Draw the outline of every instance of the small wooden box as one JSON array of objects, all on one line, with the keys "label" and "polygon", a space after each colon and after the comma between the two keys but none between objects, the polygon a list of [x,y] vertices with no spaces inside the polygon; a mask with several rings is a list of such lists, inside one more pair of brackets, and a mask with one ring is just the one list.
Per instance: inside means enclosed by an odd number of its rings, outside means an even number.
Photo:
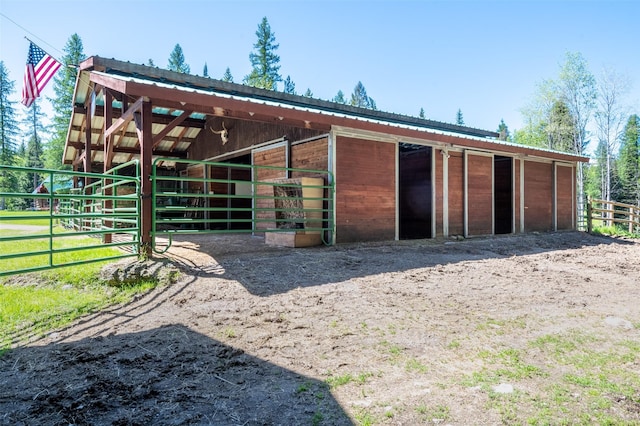
[{"label": "small wooden box", "polygon": [[322,244],[321,235],[320,233],[306,233],[303,231],[284,231],[268,232],[265,233],[265,243],[269,245],[289,247],[307,247],[316,246]]}]

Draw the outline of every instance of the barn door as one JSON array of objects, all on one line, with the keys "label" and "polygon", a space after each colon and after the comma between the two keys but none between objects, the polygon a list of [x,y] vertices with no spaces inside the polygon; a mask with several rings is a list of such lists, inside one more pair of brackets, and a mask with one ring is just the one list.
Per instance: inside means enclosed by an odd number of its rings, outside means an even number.
[{"label": "barn door", "polygon": [[493,195],[493,155],[481,153],[473,153],[466,151],[466,158],[465,188],[466,204],[465,212],[466,236],[476,236],[493,234],[493,208],[494,204]]},{"label": "barn door", "polygon": [[432,195],[433,188],[432,181],[432,147],[401,143],[399,147],[399,239],[415,239],[432,237],[432,220],[433,216]]}]

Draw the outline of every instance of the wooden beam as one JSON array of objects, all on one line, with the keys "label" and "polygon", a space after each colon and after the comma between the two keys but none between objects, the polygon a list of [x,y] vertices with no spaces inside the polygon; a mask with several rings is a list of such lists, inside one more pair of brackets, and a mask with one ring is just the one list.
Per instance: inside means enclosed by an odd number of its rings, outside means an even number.
[{"label": "wooden beam", "polygon": [[[178,158],[186,158],[187,154],[186,152],[180,152],[164,151],[166,150],[159,151],[154,151],[154,155],[171,157]],[[115,153],[135,154],[135,155],[139,154],[139,148],[129,147],[122,147],[114,146],[113,151]],[[84,143],[72,142],[68,145],[81,150],[84,148]],[[104,149],[104,145],[92,145],[94,149],[100,150]]]},{"label": "wooden beam", "polygon": [[105,90],[104,96],[105,102],[104,119],[103,128],[105,129],[103,135],[103,140],[104,156],[103,155],[104,170],[105,174],[111,167],[113,156],[114,155],[113,150],[114,140],[112,134],[107,132],[107,129],[111,127],[113,122],[112,115],[113,108],[112,107],[112,96],[110,91]]},{"label": "wooden beam", "polygon": [[[105,174],[110,170],[112,166],[114,138],[112,134],[107,133],[106,129],[112,125],[113,120],[112,116],[113,108],[113,98],[111,92],[105,89],[104,94],[104,106],[105,104],[103,128],[105,129],[103,135],[103,171]],[[110,186],[112,182],[110,179],[105,179],[104,182],[103,195],[108,196],[112,196],[112,189]],[[110,212],[113,206],[113,201],[108,199],[103,201],[103,208],[109,212]],[[103,234],[103,243],[108,244],[112,242],[112,234]],[[113,226],[113,221],[105,221],[105,226],[109,228]]]},{"label": "wooden beam", "polygon": [[123,127],[126,127],[133,117],[135,113],[139,110],[141,106],[144,101],[144,97],[140,97],[129,109],[116,120],[110,127],[105,130],[105,138],[111,136],[111,134]]},{"label": "wooden beam", "polygon": [[140,144],[141,190],[141,242],[142,244],[140,252],[150,257],[152,253],[152,242],[151,238],[152,224],[152,181],[151,183],[153,145],[152,124],[152,104],[145,100],[142,104],[141,113],[134,114],[136,123],[136,129],[139,135]]},{"label": "wooden beam", "polygon": [[76,168],[80,164],[84,162],[85,154],[85,152],[82,152],[77,158],[73,160],[74,171]]},{"label": "wooden beam", "polygon": [[175,118],[171,123],[167,124],[163,130],[153,137],[153,148],[157,147],[157,146],[170,131],[180,124],[187,118],[188,118],[193,111],[185,110],[182,114]]},{"label": "wooden beam", "polygon": [[[91,137],[92,139],[91,124],[91,120],[88,116],[86,109],[85,112],[85,130],[84,153],[85,154],[84,161],[84,172],[92,172],[92,144]],[[85,186],[90,182],[90,178],[85,178]]]}]

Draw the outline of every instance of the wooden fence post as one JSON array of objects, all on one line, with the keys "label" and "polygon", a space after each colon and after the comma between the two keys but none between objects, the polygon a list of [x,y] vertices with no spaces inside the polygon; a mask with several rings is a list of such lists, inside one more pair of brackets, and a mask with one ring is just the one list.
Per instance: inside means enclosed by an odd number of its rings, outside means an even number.
[{"label": "wooden fence post", "polygon": [[587,231],[590,235],[592,232],[592,207],[591,200],[589,197],[587,200]]}]

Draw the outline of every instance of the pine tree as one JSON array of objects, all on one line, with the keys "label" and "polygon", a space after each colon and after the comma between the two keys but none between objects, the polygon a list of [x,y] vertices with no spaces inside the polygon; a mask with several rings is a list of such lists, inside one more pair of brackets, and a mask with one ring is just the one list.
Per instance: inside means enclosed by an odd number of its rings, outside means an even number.
[{"label": "pine tree", "polygon": [[279,73],[280,65],[279,67],[280,58],[275,52],[278,48],[280,44],[275,43],[275,34],[273,33],[266,17],[264,17],[258,27],[256,34],[258,39],[254,46],[255,51],[250,53],[249,57],[252,67],[250,74],[244,77],[244,83],[250,86],[271,90],[277,90],[277,83],[283,80]]},{"label": "pine tree", "polygon": [[190,74],[190,66],[185,63],[185,58],[180,44],[176,44],[173,50],[170,55],[168,62],[168,70],[180,73]]},{"label": "pine tree", "polygon": [[203,69],[203,76],[205,77],[209,77],[207,63],[205,62]]},{"label": "pine tree", "polygon": [[62,165],[63,154],[69,123],[73,108],[73,96],[78,69],[77,66],[86,58],[83,52],[83,42],[77,34],[73,34],[69,39],[64,49],[65,54],[61,59],[63,66],[57,73],[53,80],[55,97],[51,99],[54,114],[51,134],[52,136],[46,147],[45,158],[45,165],[47,168],[58,169],[69,168],[71,167]]},{"label": "pine tree", "polygon": [[14,108],[15,101],[10,100],[11,95],[15,92],[15,82],[9,78],[9,73],[5,66],[3,61],[0,61],[0,164],[11,165],[16,148],[16,144],[15,139],[18,133],[18,126],[16,118],[16,112]]},{"label": "pine tree", "polygon": [[358,107],[366,108],[376,110],[376,105],[374,100],[368,96],[365,88],[361,81],[358,81],[351,96],[350,105]]},{"label": "pine tree", "polygon": [[620,201],[632,204],[640,207],[640,117],[636,114],[629,117],[623,132],[620,149],[617,168],[621,183],[623,197]]},{"label": "pine tree", "polygon": [[222,77],[222,81],[229,82],[233,82],[233,77],[230,71],[230,69],[231,68],[227,67],[223,76]]},{"label": "pine tree", "polygon": [[283,92],[289,94],[295,95],[297,94],[295,90],[295,84],[288,75],[284,82],[284,87]]},{"label": "pine tree", "polygon": [[419,118],[424,119],[426,119],[424,108],[421,107],[419,113]]},{"label": "pine tree", "polygon": [[[9,73],[5,66],[3,61],[0,61],[0,164],[13,166],[16,152],[16,147],[15,138],[18,133],[18,127],[13,106],[14,102],[9,99],[14,92],[15,81],[9,79]],[[0,192],[18,192],[17,185],[16,175],[9,171],[3,169],[0,173]],[[0,198],[0,210],[6,209],[8,203],[4,198]],[[13,200],[10,198],[9,203]]]},{"label": "pine tree", "polygon": [[499,135],[498,139],[504,141],[509,141],[511,140],[511,136],[507,125],[505,124],[504,119],[501,119],[500,123],[498,127],[497,131]]},{"label": "pine tree", "polygon": [[564,101],[560,100],[556,100],[551,109],[546,127],[546,131],[548,140],[548,148],[554,150],[565,152],[572,152],[575,132],[575,122],[568,107]]},{"label": "pine tree", "polygon": [[341,104],[347,104],[347,102],[343,92],[341,91],[343,90],[339,90],[335,97],[331,100],[334,102]]},{"label": "pine tree", "polygon": [[148,59],[147,66],[151,67],[155,67],[155,63],[154,63],[153,59],[149,58],[151,59]]},{"label": "pine tree", "polygon": [[311,88],[307,88],[307,89],[303,95],[305,97],[309,98],[313,98],[313,94],[310,89]]},{"label": "pine tree", "polygon": [[464,126],[465,124],[463,117],[463,115],[461,109],[458,109],[456,116],[456,124],[460,126]]},{"label": "pine tree", "polygon": [[[29,113],[26,117],[24,128],[28,129],[25,135],[28,141],[26,148],[26,167],[42,169],[45,165],[44,145],[42,137],[45,133],[43,122],[44,115],[39,104],[39,100],[36,100],[29,109]],[[42,178],[39,173],[29,173],[30,186],[26,189],[30,192],[36,188]]]}]

